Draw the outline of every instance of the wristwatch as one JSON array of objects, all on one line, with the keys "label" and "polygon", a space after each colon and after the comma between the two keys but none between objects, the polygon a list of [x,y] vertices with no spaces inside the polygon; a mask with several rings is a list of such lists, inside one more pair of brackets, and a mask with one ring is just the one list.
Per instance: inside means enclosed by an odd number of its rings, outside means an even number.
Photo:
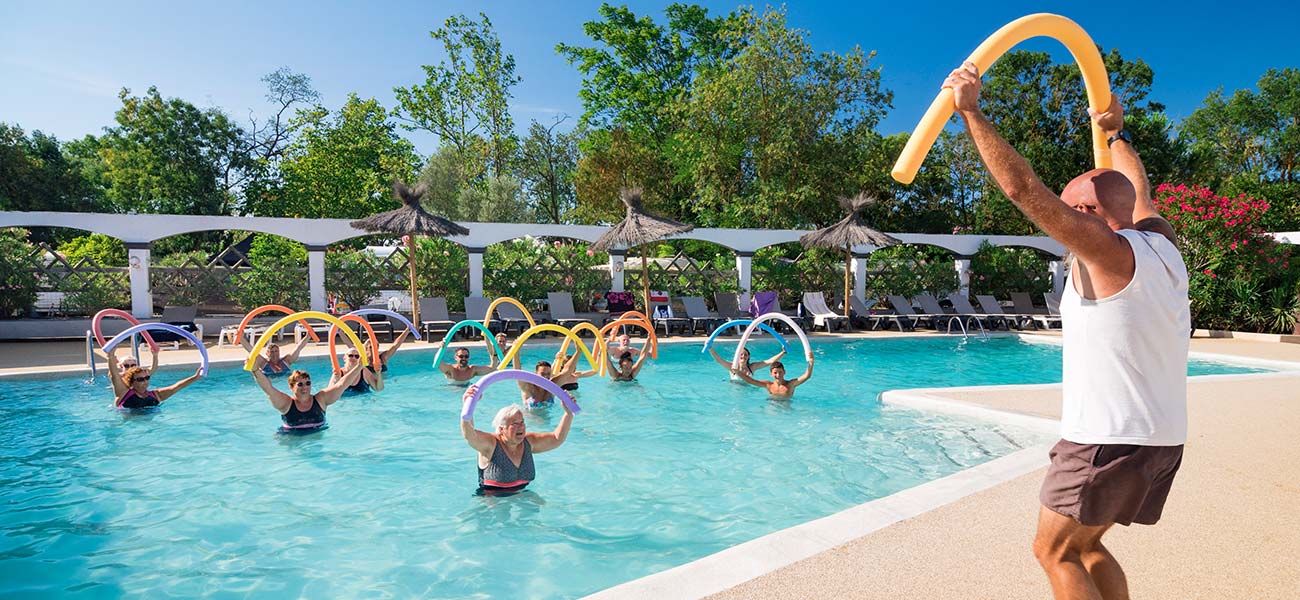
[{"label": "wristwatch", "polygon": [[1107,147],[1112,146],[1114,142],[1121,140],[1131,145],[1134,144],[1131,137],[1125,130],[1120,130],[1119,132],[1111,136],[1107,140]]}]

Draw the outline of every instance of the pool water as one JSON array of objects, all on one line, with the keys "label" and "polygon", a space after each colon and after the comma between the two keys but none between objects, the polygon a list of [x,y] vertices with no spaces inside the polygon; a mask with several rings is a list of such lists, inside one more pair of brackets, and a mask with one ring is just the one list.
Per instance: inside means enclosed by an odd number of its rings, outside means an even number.
[{"label": "pool water", "polygon": [[[476,497],[476,460],[457,430],[462,389],[448,385],[430,369],[431,352],[403,352],[393,359],[384,393],[346,397],[328,410],[329,431],[304,437],[274,436],[280,418],[246,372],[220,367],[148,416],[114,412],[105,378],[89,383],[84,376],[0,380],[0,597],[338,597],[547,598],[579,596],[693,560],[748,540],[938,478],[1046,440],[1042,435],[1006,426],[882,406],[876,396],[885,389],[1060,381],[1060,348],[1007,337],[962,343],[958,337],[815,342],[816,374],[789,402],[771,401],[761,389],[729,383],[724,369],[700,352],[700,343],[666,345],[632,385],[585,378],[577,396],[583,407],[564,446],[536,457],[538,478],[526,492],[510,497]],[[489,389],[478,409],[478,427],[487,430],[495,410],[520,396],[509,382]],[[530,431],[552,430],[562,414],[558,407],[526,419]],[[1218,363],[1192,363],[1191,374],[1256,372]],[[555,345],[529,343],[523,364],[550,357]],[[301,361],[319,383],[328,376],[324,358]],[[167,385],[192,371],[162,370],[154,385]],[[753,345],[755,357],[769,356],[776,346],[770,339]],[[802,356],[786,360],[791,378],[803,371]]]}]

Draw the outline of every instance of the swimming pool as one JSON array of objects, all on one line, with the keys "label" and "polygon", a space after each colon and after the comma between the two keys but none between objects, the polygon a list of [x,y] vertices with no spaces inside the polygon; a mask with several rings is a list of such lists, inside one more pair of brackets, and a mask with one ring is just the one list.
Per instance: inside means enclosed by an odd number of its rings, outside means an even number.
[{"label": "swimming pool", "polygon": [[[220,368],[151,415],[127,416],[112,411],[105,379],[86,384],[84,376],[0,381],[0,596],[79,597],[236,595],[258,597],[572,597],[595,591],[704,556],[750,539],[929,481],[1045,440],[1042,435],[1009,427],[882,406],[875,398],[882,389],[1060,381],[1060,348],[1009,337],[963,343],[957,338],[816,341],[817,373],[792,402],[771,402],[761,390],[735,385],[694,343],[662,346],[659,362],[646,365],[638,385],[584,379],[578,397],[584,408],[563,448],[537,457],[538,479],[525,493],[505,498],[475,496],[475,457],[457,431],[461,389],[447,385],[429,369],[430,352],[406,352],[396,356],[383,394],[346,397],[329,410],[330,431],[301,438],[274,436],[279,418],[247,374],[232,367]],[[481,430],[498,407],[519,398],[512,385],[491,388],[477,413]],[[1192,374],[1249,372],[1260,370],[1213,363],[1192,363]],[[561,411],[527,418],[532,432],[554,428]],[[525,352],[525,364],[548,357],[555,346],[535,345]],[[321,380],[327,368],[322,358],[301,362]],[[191,372],[175,368],[158,377],[162,386]],[[764,357],[776,344],[755,345],[755,357]],[[789,359],[791,377],[802,371],[802,359]]]}]

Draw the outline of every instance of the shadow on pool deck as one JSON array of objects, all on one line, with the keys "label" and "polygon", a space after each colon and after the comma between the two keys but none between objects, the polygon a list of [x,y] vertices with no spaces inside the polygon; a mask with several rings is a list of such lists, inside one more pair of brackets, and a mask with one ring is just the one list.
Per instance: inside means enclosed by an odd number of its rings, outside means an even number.
[{"label": "shadow on pool deck", "polygon": [[[1125,569],[1134,598],[1300,598],[1300,510],[1300,375],[1261,378],[1190,382],[1189,387],[1189,435],[1184,462],[1161,522],[1155,526],[1115,527],[1104,539]],[[1038,508],[1037,491],[1045,471],[1039,470],[896,524],[712,596],[718,599],[820,598],[1050,598],[1052,593],[1030,550]],[[946,392],[945,397],[1001,409],[1059,417],[1060,389]],[[1194,340],[1193,351],[1300,362],[1300,346],[1233,340]]]}]

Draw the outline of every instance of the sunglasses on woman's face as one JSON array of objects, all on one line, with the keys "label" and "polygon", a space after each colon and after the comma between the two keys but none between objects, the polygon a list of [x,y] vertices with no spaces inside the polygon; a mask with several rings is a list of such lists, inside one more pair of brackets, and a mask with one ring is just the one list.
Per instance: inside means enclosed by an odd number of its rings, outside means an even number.
[{"label": "sunglasses on woman's face", "polygon": [[310,386],[312,381],[308,380],[299,380],[295,385],[295,386],[299,387],[306,386]]},{"label": "sunglasses on woman's face", "polygon": [[152,376],[137,376],[132,379],[133,384],[135,382],[142,382],[149,381],[151,377]]},{"label": "sunglasses on woman's face", "polygon": [[361,356],[357,353],[351,353],[347,355],[349,359],[350,358],[358,358]]}]

